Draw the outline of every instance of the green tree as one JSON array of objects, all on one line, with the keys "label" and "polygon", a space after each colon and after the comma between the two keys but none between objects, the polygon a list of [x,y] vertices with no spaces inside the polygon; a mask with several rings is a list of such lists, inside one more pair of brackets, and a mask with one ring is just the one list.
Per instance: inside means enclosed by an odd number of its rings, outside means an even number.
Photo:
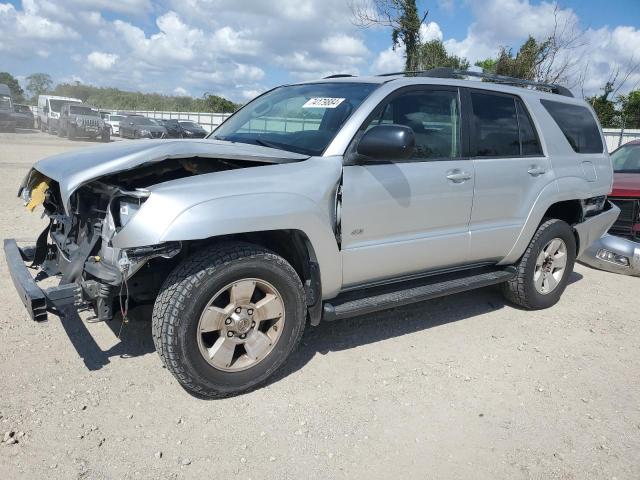
[{"label": "green tree", "polygon": [[494,69],[492,73],[518,78],[530,80],[539,80],[540,67],[545,62],[550,45],[550,40],[546,40],[542,42],[538,42],[531,35],[520,48],[514,57],[511,49],[502,46],[495,63]]},{"label": "green tree", "polygon": [[421,44],[419,50],[417,69],[422,70],[427,70],[440,67],[448,67],[460,70],[467,70],[469,67],[468,59],[448,54],[442,41],[435,39]]},{"label": "green tree", "polygon": [[31,93],[33,99],[37,98],[40,95],[46,93],[52,88],[53,82],[49,74],[43,73],[35,73],[30,75],[26,78],[27,82],[26,90]]},{"label": "green tree", "polygon": [[483,72],[486,73],[495,73],[496,63],[497,65],[497,59],[489,58],[483,60],[475,62],[475,66],[482,68]]},{"label": "green tree", "polygon": [[620,127],[620,112],[617,111],[615,102],[610,99],[611,94],[614,89],[613,83],[609,81],[605,85],[602,90],[602,94],[585,98],[592,106],[603,128],[615,128]]},{"label": "green tree", "polygon": [[620,122],[622,127],[629,129],[640,129],[640,90],[634,90],[626,95],[622,95],[618,97],[621,107]]},{"label": "green tree", "polygon": [[238,105],[220,96],[206,94],[201,98],[194,98],[187,96],[171,96],[154,93],[131,92],[109,87],[98,87],[77,83],[71,84],[66,83],[57,85],[52,93],[56,95],[78,98],[88,104],[99,108],[111,110],[141,110],[174,111],[209,112],[215,113],[220,112],[232,112],[236,110]]},{"label": "green tree", "polygon": [[24,92],[19,83],[17,79],[7,72],[0,72],[0,84],[6,84],[10,90],[12,98],[16,103],[20,103],[24,101]]},{"label": "green tree", "polygon": [[405,71],[417,70],[419,62],[420,28],[429,12],[427,10],[421,18],[415,0],[373,0],[372,5],[368,2],[352,3],[351,8],[354,18],[354,24],[365,28],[380,26],[391,28],[392,45],[394,50],[402,44],[405,48]]}]

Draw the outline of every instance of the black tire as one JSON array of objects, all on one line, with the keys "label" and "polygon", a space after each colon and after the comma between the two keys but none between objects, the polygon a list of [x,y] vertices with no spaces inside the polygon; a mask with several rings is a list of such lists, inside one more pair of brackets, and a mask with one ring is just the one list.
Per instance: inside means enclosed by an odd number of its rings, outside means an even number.
[{"label": "black tire", "polygon": [[[152,319],[152,330],[155,346],[165,366],[188,392],[202,398],[218,398],[235,395],[252,389],[262,384],[280,367],[299,344],[305,327],[306,319],[305,295],[299,276],[287,261],[267,249],[247,243],[234,242],[220,244],[197,252],[177,266],[164,283],[154,305]],[[217,369],[209,364],[200,352],[197,340],[197,331],[199,318],[210,300],[219,290],[230,283],[243,278],[255,278],[265,280],[274,286],[282,296],[286,321],[278,340],[269,354],[260,362],[246,370],[230,372]]]},{"label": "black tire", "polygon": [[[537,230],[523,256],[515,266],[517,270],[516,278],[503,284],[503,293],[508,300],[526,309],[535,310],[549,308],[558,302],[567,285],[574,266],[576,255],[576,240],[571,226],[562,220],[554,219],[544,220]],[[554,238],[559,238],[564,241],[567,251],[567,259],[565,269],[557,286],[551,292],[544,294],[539,292],[536,288],[534,282],[534,275],[537,259],[542,249]]]},{"label": "black tire", "polygon": [[65,135],[64,136],[63,129],[62,130],[61,125],[59,125],[57,132],[57,136],[60,137],[64,137]]},{"label": "black tire", "polygon": [[110,142],[111,130],[109,129],[103,129],[101,136],[101,142],[106,143]]},{"label": "black tire", "polygon": [[67,138],[70,140],[74,140],[76,137],[75,127],[72,124],[67,130]]}]

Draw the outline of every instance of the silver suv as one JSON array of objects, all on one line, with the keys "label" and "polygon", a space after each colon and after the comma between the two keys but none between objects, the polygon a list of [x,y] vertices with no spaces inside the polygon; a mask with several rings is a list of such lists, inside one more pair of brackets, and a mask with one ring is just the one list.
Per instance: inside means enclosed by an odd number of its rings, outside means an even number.
[{"label": "silver suv", "polygon": [[[211,398],[241,393],[266,381],[284,362],[299,343],[306,325],[359,315],[499,283],[509,300],[532,311],[555,305],[567,285],[576,257],[611,226],[620,211],[605,199],[612,186],[612,168],[600,128],[589,106],[559,86],[535,84],[502,77],[467,80],[468,72],[439,71],[369,77],[340,76],[276,88],[248,103],[205,139],[126,142],[66,153],[39,161],[25,178],[20,193],[30,211],[41,204],[51,221],[33,248],[19,248],[14,240],[5,240],[6,257],[16,286],[33,320],[45,320],[49,311],[65,312],[80,304],[92,304],[97,319],[110,321],[117,309],[125,319],[131,306],[153,303],[153,336],[160,358],[184,388],[198,396]],[[60,286],[40,289],[27,271],[25,261],[39,267],[42,276],[59,276]]]}]

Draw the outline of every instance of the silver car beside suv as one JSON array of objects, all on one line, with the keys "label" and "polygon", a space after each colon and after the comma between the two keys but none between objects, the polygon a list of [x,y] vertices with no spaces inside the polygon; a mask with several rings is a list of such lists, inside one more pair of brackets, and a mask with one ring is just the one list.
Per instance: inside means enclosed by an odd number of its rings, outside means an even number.
[{"label": "silver car beside suv", "polygon": [[[39,161],[26,177],[19,192],[30,211],[41,205],[51,221],[32,248],[19,248],[14,240],[5,240],[5,253],[16,288],[33,319],[46,320],[48,311],[62,312],[89,302],[99,320],[111,321],[117,308],[125,319],[130,306],[153,302],[152,334],[161,360],[185,389],[197,396],[212,398],[236,394],[261,385],[280,367],[299,343],[305,327],[499,283],[510,301],[530,310],[552,307],[558,301],[570,277],[576,257],[611,226],[620,211],[606,200],[612,185],[612,168],[597,121],[589,105],[561,87],[494,76],[470,82],[470,72],[439,70],[368,77],[336,76],[317,81],[277,87],[248,103],[205,139],[125,142],[62,154]],[[40,288],[25,268],[25,261],[61,279],[58,287]]]}]

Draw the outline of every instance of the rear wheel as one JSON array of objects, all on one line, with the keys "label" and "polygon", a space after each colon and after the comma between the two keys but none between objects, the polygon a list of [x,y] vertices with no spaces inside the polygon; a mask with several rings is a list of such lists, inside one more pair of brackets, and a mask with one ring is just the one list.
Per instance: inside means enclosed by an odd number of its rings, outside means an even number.
[{"label": "rear wheel", "polygon": [[74,140],[76,136],[75,127],[72,125],[71,124],[67,130],[67,138],[70,140]]},{"label": "rear wheel", "polygon": [[260,247],[244,243],[227,243],[198,252],[178,266],[167,279],[154,305],[152,330],[156,348],[165,365],[185,389],[198,396],[212,398],[234,395],[251,389],[266,381],[285,361],[299,343],[305,326],[306,316],[305,297],[300,278],[288,262],[274,253]]},{"label": "rear wheel", "polygon": [[504,284],[503,291],[507,299],[525,308],[534,310],[551,307],[558,302],[567,285],[574,266],[576,254],[576,243],[572,228],[566,222],[556,219],[546,220],[541,224],[520,261],[516,266],[517,270],[516,278]]}]

